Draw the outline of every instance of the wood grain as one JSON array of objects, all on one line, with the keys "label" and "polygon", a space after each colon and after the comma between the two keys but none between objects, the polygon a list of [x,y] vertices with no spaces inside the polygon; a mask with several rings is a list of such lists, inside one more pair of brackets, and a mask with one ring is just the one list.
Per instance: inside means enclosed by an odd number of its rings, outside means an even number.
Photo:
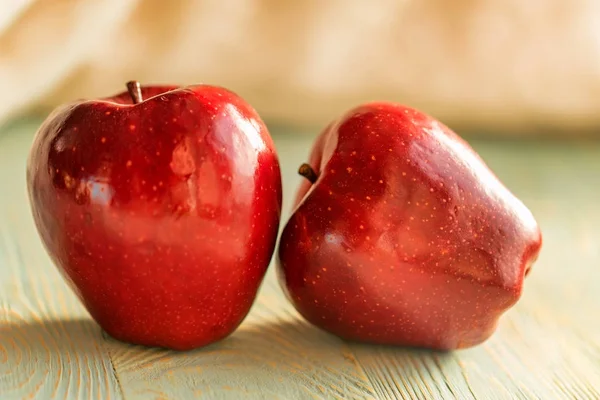
[{"label": "wood grain", "polygon": [[[107,337],[89,317],[50,262],[37,237],[29,211],[24,185],[25,159],[38,119],[0,127],[0,399],[184,399],[193,398],[226,399],[474,399],[600,399],[600,240],[600,143],[573,144],[528,142],[475,142],[476,147],[503,181],[528,204],[542,225],[545,240],[543,252],[527,282],[523,298],[501,321],[496,334],[489,341],[473,349],[447,353],[346,343],[314,328],[302,320],[284,298],[271,267],[252,312],[234,335],[209,347],[184,353],[126,345]],[[289,202],[299,180],[294,171],[306,155],[312,137],[282,132],[275,137],[283,168],[286,213],[291,210]]]}]

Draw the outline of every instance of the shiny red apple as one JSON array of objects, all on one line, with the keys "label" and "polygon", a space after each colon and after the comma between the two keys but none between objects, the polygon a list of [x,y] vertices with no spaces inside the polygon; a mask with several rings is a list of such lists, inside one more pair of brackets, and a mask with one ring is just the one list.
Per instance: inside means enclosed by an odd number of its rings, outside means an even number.
[{"label": "shiny red apple", "polygon": [[184,87],[141,87],[135,82],[129,84],[129,91],[110,98],[72,103],[55,110],[39,129],[32,146],[27,168],[27,183],[34,220],[46,250],[92,316],[107,333],[120,340],[137,344],[184,350],[206,345],[227,336],[239,325],[249,311],[265,273],[275,246],[281,207],[281,183],[279,163],[267,129],[257,114],[243,99],[223,88],[204,85]]},{"label": "shiny red apple", "polygon": [[280,280],[289,298],[300,313],[313,324],[343,338],[367,342],[441,349],[463,348],[481,343],[493,333],[499,317],[520,298],[524,277],[537,257],[541,246],[541,234],[533,215],[494,175],[469,145],[440,122],[416,110],[396,104],[372,103],[353,109],[329,126],[317,139],[308,164],[301,167],[300,173],[308,178],[300,188],[295,209],[282,234],[278,254]]}]

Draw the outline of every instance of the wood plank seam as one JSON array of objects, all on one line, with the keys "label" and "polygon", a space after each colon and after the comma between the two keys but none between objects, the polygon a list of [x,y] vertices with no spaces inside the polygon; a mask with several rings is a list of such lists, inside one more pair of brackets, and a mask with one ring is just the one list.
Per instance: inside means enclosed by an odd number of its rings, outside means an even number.
[{"label": "wood plank seam", "polygon": [[125,399],[123,387],[119,376],[115,367],[113,359],[113,355],[110,349],[110,346],[107,345],[107,334],[103,331],[101,331],[101,335],[103,343],[102,344],[103,349],[105,350],[108,356],[112,372],[118,388],[119,392],[118,397],[121,399]]}]

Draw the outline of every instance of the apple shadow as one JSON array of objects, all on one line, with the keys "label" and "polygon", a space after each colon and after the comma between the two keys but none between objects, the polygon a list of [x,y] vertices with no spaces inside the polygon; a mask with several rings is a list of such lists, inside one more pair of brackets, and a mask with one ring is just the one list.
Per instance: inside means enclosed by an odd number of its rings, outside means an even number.
[{"label": "apple shadow", "polygon": [[123,390],[130,390],[141,395],[149,394],[159,386],[162,392],[172,390],[178,397],[195,396],[198,392],[260,398],[275,398],[285,392],[285,397],[302,398],[309,396],[344,396],[345,390],[365,392],[364,377],[357,366],[356,361],[342,341],[315,328],[302,321],[263,321],[259,324],[244,324],[231,336],[219,342],[193,351],[181,352],[126,344],[110,337],[90,318],[67,320],[25,321],[8,322],[0,326],[0,388],[8,376],[15,387],[40,386],[39,393],[50,393],[60,379],[64,385],[68,385],[70,375],[77,379],[83,369],[105,381],[113,378],[101,376],[115,370]]},{"label": "apple shadow", "polygon": [[37,363],[41,360],[56,357],[75,352],[81,352],[80,356],[93,356],[93,352],[99,352],[98,346],[91,346],[103,337],[95,323],[90,319],[80,318],[82,319],[26,321],[17,321],[0,324],[0,355],[1,365],[9,364],[13,367],[33,361]]},{"label": "apple shadow", "polygon": [[77,390],[81,393],[94,389],[103,393],[111,377],[106,375],[106,370],[110,371],[110,360],[105,357],[102,362],[102,348],[98,341],[102,339],[101,333],[95,324],[90,319],[24,321],[16,318],[17,314],[9,311],[0,325],[0,399],[67,397],[70,391]]},{"label": "apple shadow", "polygon": [[217,343],[192,351],[182,352],[132,345],[117,341],[105,334],[95,322],[88,318],[68,320],[56,320],[7,324],[0,327],[0,386],[4,377],[10,375],[13,381],[31,385],[45,377],[48,385],[54,386],[57,379],[72,375],[78,377],[82,368],[88,368],[105,381],[113,378],[101,376],[115,369],[121,390],[149,396],[154,389],[180,397],[196,396],[200,393],[229,397],[260,398],[275,398],[283,395],[287,398],[304,398],[309,397],[368,398],[374,396],[364,368],[356,357],[376,357],[382,353],[400,360],[413,356],[428,356],[433,353],[442,358],[446,354],[424,350],[360,344],[347,342],[316,328],[302,320],[266,320],[242,325],[233,335]]}]

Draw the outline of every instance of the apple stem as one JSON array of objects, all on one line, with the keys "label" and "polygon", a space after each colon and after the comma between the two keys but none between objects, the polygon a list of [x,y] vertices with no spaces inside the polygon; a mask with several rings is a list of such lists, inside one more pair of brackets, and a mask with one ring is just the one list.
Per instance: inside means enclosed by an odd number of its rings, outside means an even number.
[{"label": "apple stem", "polygon": [[139,82],[134,80],[135,81],[130,81],[126,84],[129,94],[132,98],[133,104],[137,104],[143,101],[141,87]]},{"label": "apple stem", "polygon": [[299,167],[298,172],[298,174],[306,178],[311,184],[315,183],[318,177],[317,173],[314,170],[309,164],[305,163],[304,163]]}]

